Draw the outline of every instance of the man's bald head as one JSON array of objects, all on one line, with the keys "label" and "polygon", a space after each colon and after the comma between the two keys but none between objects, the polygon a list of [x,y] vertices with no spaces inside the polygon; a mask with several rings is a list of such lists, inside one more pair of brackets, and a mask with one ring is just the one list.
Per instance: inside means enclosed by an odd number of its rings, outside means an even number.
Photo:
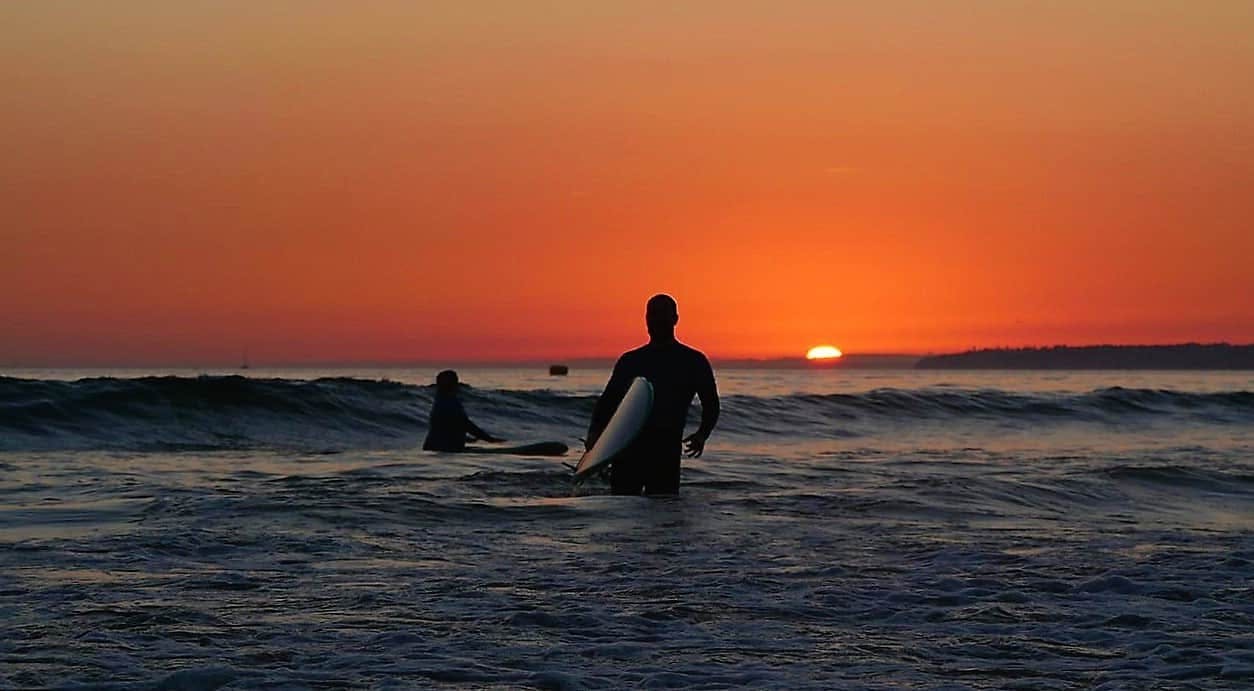
[{"label": "man's bald head", "polygon": [[649,299],[646,308],[646,322],[649,334],[654,338],[674,338],[674,329],[679,319],[678,314],[677,303],[674,298],[666,294],[657,294]]}]

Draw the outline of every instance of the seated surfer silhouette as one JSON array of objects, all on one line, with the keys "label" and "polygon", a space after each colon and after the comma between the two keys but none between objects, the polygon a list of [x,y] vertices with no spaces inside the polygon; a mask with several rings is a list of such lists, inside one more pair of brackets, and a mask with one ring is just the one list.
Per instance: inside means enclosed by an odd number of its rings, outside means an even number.
[{"label": "seated surfer silhouette", "polygon": [[[705,354],[678,341],[674,335],[678,319],[677,302],[670,295],[658,294],[649,299],[646,309],[646,324],[650,339],[646,345],[623,354],[617,361],[610,379],[595,407],[586,439],[587,446],[591,449],[604,430],[635,377],[645,377],[653,386],[654,402],[651,414],[639,436],[625,452],[612,462],[610,478],[612,494],[641,495],[677,494],[679,489],[681,457],[684,443],[689,457],[699,457],[719,418],[720,404],[712,368]],[[695,394],[701,400],[702,414],[699,428],[685,439],[683,435],[688,410]]]},{"label": "seated surfer silhouette", "polygon": [[459,381],[457,373],[453,370],[443,370],[436,376],[436,391],[429,418],[429,429],[423,445],[424,450],[455,452],[465,451],[467,439],[491,442],[506,441],[492,435],[470,420],[459,398]]}]

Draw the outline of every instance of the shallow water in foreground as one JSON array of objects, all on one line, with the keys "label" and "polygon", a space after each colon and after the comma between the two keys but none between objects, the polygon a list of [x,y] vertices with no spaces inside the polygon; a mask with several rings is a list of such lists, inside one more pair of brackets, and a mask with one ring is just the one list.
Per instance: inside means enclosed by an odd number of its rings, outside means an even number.
[{"label": "shallow water in foreground", "polygon": [[[683,495],[668,499],[608,497],[595,485],[574,496],[560,459],[436,455],[412,450],[412,438],[392,437],[372,447],[338,432],[305,449],[279,444],[181,451],[93,448],[85,431],[72,448],[50,449],[42,442],[0,452],[0,687],[195,688],[527,687],[1098,688],[1249,688],[1254,681],[1254,411],[1240,394],[1201,399],[1160,394],[1248,392],[1247,380],[1220,378],[1185,387],[1172,375],[1128,394],[1081,375],[1055,386],[1006,374],[993,389],[985,382],[898,381],[838,389],[855,398],[809,397],[829,390],[770,388],[761,381],[725,383],[729,416],[704,459],[685,462]],[[526,393],[527,385],[505,382],[506,391],[474,393],[467,406],[513,438],[538,435],[575,442],[587,392]],[[510,411],[534,405],[544,396],[567,397],[548,418]],[[133,419],[123,437],[148,449],[169,421],[143,435]]]}]

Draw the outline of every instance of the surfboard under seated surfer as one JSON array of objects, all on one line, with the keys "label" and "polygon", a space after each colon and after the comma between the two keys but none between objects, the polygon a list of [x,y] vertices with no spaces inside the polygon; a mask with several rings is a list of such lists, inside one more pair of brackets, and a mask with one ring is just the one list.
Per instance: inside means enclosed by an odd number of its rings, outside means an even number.
[{"label": "surfboard under seated surfer", "polygon": [[[654,397],[652,412],[642,431],[628,449],[614,461],[609,472],[612,494],[637,495],[675,494],[679,491],[681,455],[685,445],[689,457],[699,457],[718,420],[720,407],[716,383],[711,365],[703,353],[678,341],[675,336],[678,314],[676,301],[668,295],[658,294],[649,299],[646,309],[646,324],[650,338],[646,345],[623,354],[616,363],[612,375],[595,407],[586,439],[587,448],[591,448],[604,430],[634,378],[643,377],[653,385]],[[685,439],[683,434],[688,410],[695,395],[700,399],[702,412],[700,427]]]},{"label": "surfboard under seated surfer", "polygon": [[459,398],[459,382],[457,374],[454,370],[443,370],[436,376],[436,391],[429,418],[429,429],[423,445],[424,450],[455,452],[465,451],[467,440],[480,440],[490,442],[506,441],[487,432],[470,420]]}]

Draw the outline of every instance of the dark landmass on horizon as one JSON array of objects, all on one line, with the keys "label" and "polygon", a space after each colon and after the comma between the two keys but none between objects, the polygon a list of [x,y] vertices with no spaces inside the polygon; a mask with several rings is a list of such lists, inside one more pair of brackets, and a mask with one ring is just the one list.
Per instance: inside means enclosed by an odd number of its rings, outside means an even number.
[{"label": "dark landmass on horizon", "polygon": [[1189,343],[1185,344],[1150,346],[1058,346],[1042,348],[988,349],[971,350],[962,353],[922,357],[914,367],[921,369],[1032,369],[1083,370],[1239,370],[1254,369],[1254,345],[1208,344]]}]

